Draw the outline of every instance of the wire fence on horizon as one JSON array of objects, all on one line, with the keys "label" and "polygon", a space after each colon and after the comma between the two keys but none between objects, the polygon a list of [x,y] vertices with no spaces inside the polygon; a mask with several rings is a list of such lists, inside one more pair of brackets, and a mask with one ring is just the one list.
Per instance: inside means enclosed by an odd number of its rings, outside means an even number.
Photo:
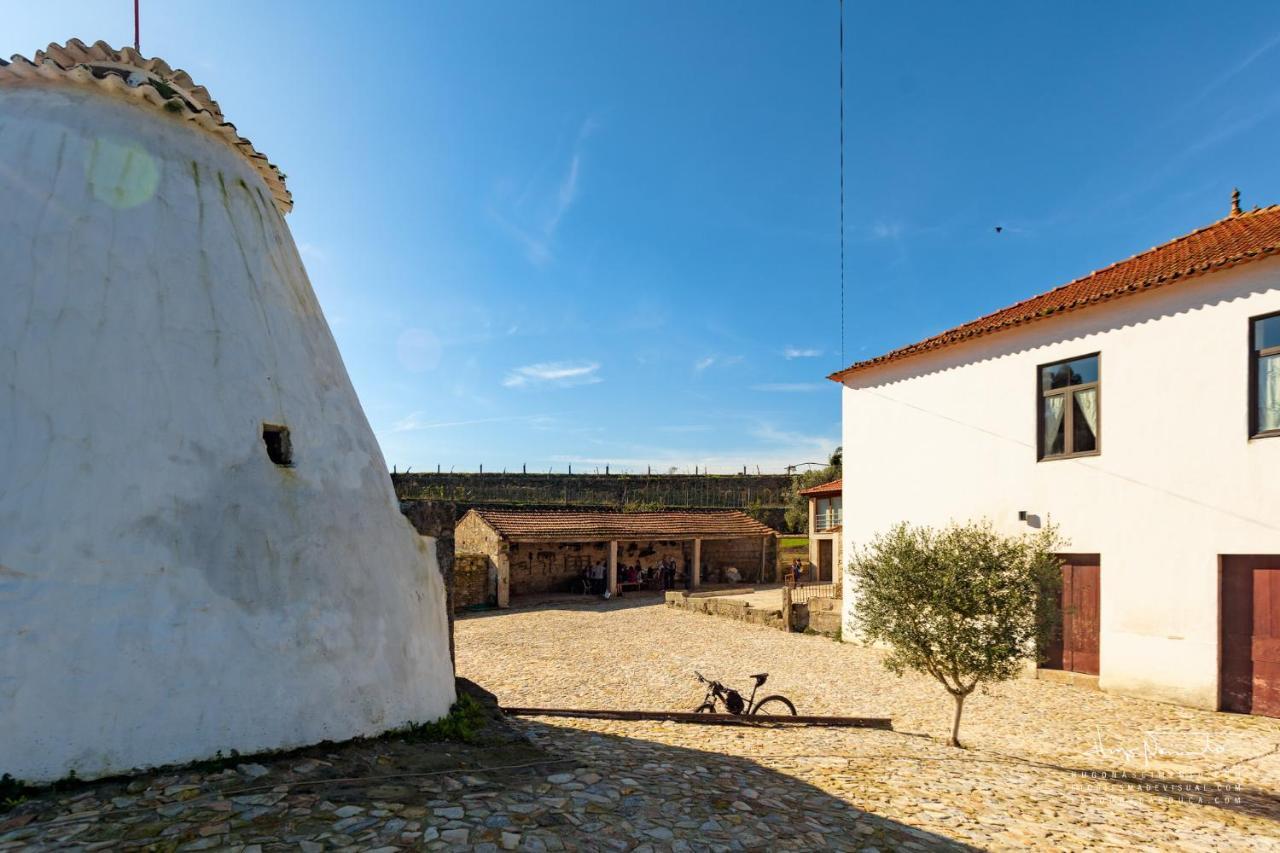
[{"label": "wire fence on horizon", "polygon": [[622,508],[676,507],[731,508],[738,509],[785,507],[792,489],[792,477],[786,474],[710,475],[671,474],[635,475],[613,472],[595,475],[594,471],[556,474],[511,472],[466,473],[405,471],[392,474],[399,498],[475,504],[488,502],[510,504],[585,506],[614,506]]},{"label": "wire fence on horizon", "polygon": [[392,476],[413,474],[428,475],[453,475],[472,476],[488,474],[493,475],[510,475],[514,474],[550,476],[577,475],[606,476],[697,476],[723,477],[746,476],[790,476],[805,470],[824,467],[829,463],[817,462],[804,462],[785,466],[780,470],[767,470],[758,465],[743,465],[740,471],[736,469],[711,471],[707,466],[684,467],[664,465],[652,466],[611,465],[579,465],[576,470],[573,464],[567,464],[560,470],[548,465],[545,471],[539,466],[522,465],[519,469],[505,467],[497,468],[480,464],[476,470],[457,470],[457,466],[450,466],[447,470],[439,464],[432,470],[414,471],[411,465],[402,471],[393,465]]}]

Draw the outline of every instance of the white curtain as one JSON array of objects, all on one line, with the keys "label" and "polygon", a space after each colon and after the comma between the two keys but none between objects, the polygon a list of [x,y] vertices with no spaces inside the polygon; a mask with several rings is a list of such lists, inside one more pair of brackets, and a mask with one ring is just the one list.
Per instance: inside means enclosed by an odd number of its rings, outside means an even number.
[{"label": "white curtain", "polygon": [[1258,389],[1259,431],[1280,430],[1280,356],[1271,356],[1260,360],[1258,374],[1259,387]]},{"label": "white curtain", "polygon": [[1063,423],[1065,398],[1062,394],[1044,398],[1045,410],[1044,441],[1043,454],[1048,455],[1062,450],[1055,451],[1053,445]]},{"label": "white curtain", "polygon": [[1075,404],[1083,416],[1093,436],[1097,437],[1097,388],[1079,391],[1075,393]]}]

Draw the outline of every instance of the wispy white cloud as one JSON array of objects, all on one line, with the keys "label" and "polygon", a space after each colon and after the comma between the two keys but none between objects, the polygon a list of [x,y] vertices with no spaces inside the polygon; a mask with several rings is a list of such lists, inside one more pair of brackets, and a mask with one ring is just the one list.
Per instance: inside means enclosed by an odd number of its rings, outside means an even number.
[{"label": "wispy white cloud", "polygon": [[727,356],[716,354],[712,354],[696,360],[693,365],[693,369],[698,372],[702,372],[713,366],[730,366],[741,362],[745,359],[742,355]]},{"label": "wispy white cloud", "polygon": [[594,362],[544,362],[517,367],[508,374],[502,383],[505,387],[514,388],[537,387],[566,387],[603,382],[598,373],[601,364]]},{"label": "wispy white cloud", "polygon": [[784,349],[783,354],[786,359],[791,360],[799,358],[812,358],[822,356],[822,350],[814,348],[805,348],[789,345]]},{"label": "wispy white cloud", "polygon": [[329,259],[329,255],[327,251],[314,243],[302,242],[297,245],[299,254],[305,261],[319,263],[326,263]]},{"label": "wispy white cloud", "polygon": [[819,391],[823,386],[817,383],[763,383],[751,386],[751,390],[765,392],[797,393]]},{"label": "wispy white cloud", "polygon": [[429,419],[425,412],[414,412],[393,424],[389,431],[393,433],[450,428],[494,423],[527,422],[536,425],[551,421],[549,417],[544,415],[528,415],[497,417],[449,421],[436,421]]},{"label": "wispy white cloud", "polygon": [[823,464],[840,441],[838,426],[833,425],[830,434],[811,434],[779,429],[768,421],[752,421],[740,436],[743,440],[723,439],[721,431],[716,432],[717,439],[706,446],[672,446],[600,441],[598,450],[588,453],[564,454],[553,457],[555,463],[601,467],[612,465],[614,470],[665,471],[670,468],[692,473],[695,467],[717,473],[740,472],[745,464],[750,471],[782,472],[787,466],[808,462]]},{"label": "wispy white cloud", "polygon": [[1280,44],[1280,33],[1273,33],[1257,47],[1246,54],[1237,62],[1213,79],[1198,92],[1189,97],[1182,100],[1178,105],[1180,114],[1185,114],[1199,102],[1243,72],[1255,62]]},{"label": "wispy white cloud", "polygon": [[794,452],[811,454],[816,459],[825,459],[839,442],[838,438],[826,435],[815,435],[779,429],[767,422],[761,422],[750,431],[753,436],[767,444],[792,448]]},{"label": "wispy white cloud", "polygon": [[521,194],[507,212],[494,209],[490,212],[496,222],[524,247],[528,260],[537,265],[547,264],[554,257],[553,246],[556,235],[562,223],[579,198],[582,170],[586,141],[599,126],[594,119],[588,118],[580,125],[571,150],[553,190],[540,180],[542,194],[536,195],[530,191]]},{"label": "wispy white cloud", "polygon": [[656,431],[675,434],[709,432],[713,428],[709,425],[703,424],[693,424],[691,425],[660,425],[656,427]]},{"label": "wispy white cloud", "polygon": [[875,239],[880,240],[894,239],[902,235],[903,227],[901,222],[891,222],[877,221],[870,227],[870,236]]}]

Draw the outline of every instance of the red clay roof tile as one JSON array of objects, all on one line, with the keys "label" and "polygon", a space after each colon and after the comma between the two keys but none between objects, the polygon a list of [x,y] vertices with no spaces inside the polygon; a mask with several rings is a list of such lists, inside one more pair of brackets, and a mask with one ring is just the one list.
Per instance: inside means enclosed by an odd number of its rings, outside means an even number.
[{"label": "red clay roof tile", "polygon": [[860,361],[827,377],[838,382],[854,373],[1103,302],[1147,291],[1272,255],[1280,251],[1280,205],[1236,214],[1049,291],[924,340],[869,360]]},{"label": "red clay roof tile", "polygon": [[816,497],[840,495],[842,492],[842,479],[838,479],[827,483],[821,484],[802,490],[798,493],[803,496]]},{"label": "red clay roof tile", "polygon": [[480,516],[504,538],[549,540],[568,539],[603,541],[613,539],[643,539],[650,540],[774,535],[776,531],[743,512],[735,510],[671,511],[628,513],[604,511],[512,510],[505,509],[475,508],[470,511]]}]

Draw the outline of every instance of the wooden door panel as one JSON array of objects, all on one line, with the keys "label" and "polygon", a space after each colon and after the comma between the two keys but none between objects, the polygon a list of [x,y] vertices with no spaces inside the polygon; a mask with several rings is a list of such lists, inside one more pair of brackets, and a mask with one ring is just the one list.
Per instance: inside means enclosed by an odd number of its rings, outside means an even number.
[{"label": "wooden door panel", "polygon": [[817,580],[830,580],[833,567],[833,542],[829,539],[824,539],[818,541],[819,560],[818,575]]},{"label": "wooden door panel", "polygon": [[1257,568],[1252,571],[1253,593],[1252,636],[1250,646],[1252,669],[1252,713],[1270,716],[1280,716],[1280,568]]},{"label": "wooden door panel", "polygon": [[1071,623],[1072,671],[1095,675],[1099,673],[1100,654],[1100,566],[1072,566],[1072,619]]},{"label": "wooden door panel", "polygon": [[1060,621],[1049,642],[1043,667],[1095,675],[1099,674],[1100,654],[1100,569],[1096,555],[1075,555],[1062,565],[1062,588],[1059,602]]},{"label": "wooden door panel", "polygon": [[1252,688],[1253,678],[1252,655],[1253,593],[1252,571],[1248,566],[1232,565],[1227,557],[1222,569],[1220,614],[1221,626],[1220,701],[1222,710],[1243,713],[1252,712]]}]

